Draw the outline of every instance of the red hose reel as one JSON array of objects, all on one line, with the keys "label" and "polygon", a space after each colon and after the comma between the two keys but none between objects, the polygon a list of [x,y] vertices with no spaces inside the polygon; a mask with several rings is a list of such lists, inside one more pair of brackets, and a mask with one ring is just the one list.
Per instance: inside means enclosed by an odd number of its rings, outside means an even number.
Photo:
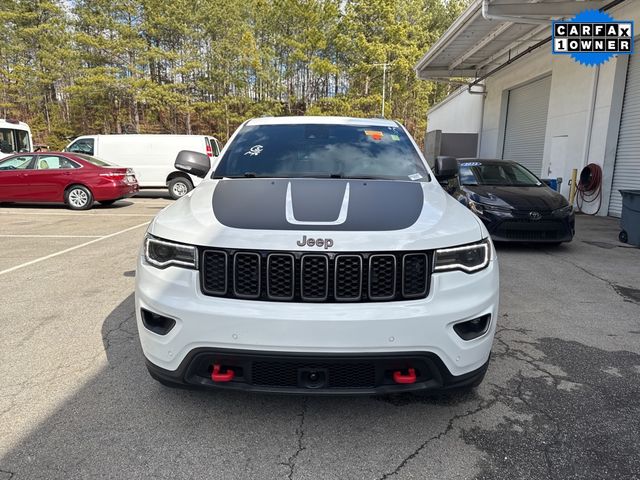
[{"label": "red hose reel", "polygon": [[582,169],[577,186],[577,193],[576,204],[579,212],[586,213],[581,209],[585,204],[589,204],[598,201],[598,205],[596,209],[593,213],[588,213],[591,215],[595,215],[600,209],[602,201],[602,168],[597,164],[591,163]]}]

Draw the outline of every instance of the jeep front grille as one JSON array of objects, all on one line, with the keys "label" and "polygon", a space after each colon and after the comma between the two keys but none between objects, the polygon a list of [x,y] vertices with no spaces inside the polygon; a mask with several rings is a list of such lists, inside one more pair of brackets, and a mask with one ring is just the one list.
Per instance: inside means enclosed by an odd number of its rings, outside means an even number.
[{"label": "jeep front grille", "polygon": [[316,253],[294,252],[242,251],[222,249],[202,249],[201,254],[201,290],[206,295],[222,297],[269,301],[318,302],[355,302],[392,301],[423,298],[428,295],[431,266],[431,254],[427,252],[357,253]]}]

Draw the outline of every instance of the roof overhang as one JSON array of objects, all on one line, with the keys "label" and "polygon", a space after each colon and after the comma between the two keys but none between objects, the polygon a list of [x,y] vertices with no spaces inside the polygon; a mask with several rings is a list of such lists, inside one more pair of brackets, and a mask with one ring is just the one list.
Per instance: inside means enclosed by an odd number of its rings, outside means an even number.
[{"label": "roof overhang", "polygon": [[603,8],[608,2],[604,1],[556,0],[475,0],[453,23],[415,66],[418,77],[423,79],[440,80],[455,78],[480,78],[497,66],[503,63],[505,58],[512,58],[551,36],[550,24],[552,19],[568,18],[583,10]]}]

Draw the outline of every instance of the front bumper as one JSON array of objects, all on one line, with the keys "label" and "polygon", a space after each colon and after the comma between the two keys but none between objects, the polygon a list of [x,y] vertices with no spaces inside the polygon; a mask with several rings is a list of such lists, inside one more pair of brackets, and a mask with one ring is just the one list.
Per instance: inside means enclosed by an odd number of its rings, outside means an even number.
[{"label": "front bumper", "polygon": [[[478,371],[486,364],[490,354],[497,316],[499,290],[498,267],[494,254],[489,266],[480,272],[469,274],[458,271],[432,274],[429,296],[421,300],[340,304],[251,301],[206,296],[201,293],[198,271],[175,267],[160,270],[147,264],[139,257],[136,279],[136,316],[143,351],[152,371],[160,372],[158,376],[181,376],[196,352],[260,352],[264,354],[293,354],[339,358],[345,355],[363,355],[373,357],[391,355],[397,359],[422,355],[442,364],[437,369],[444,376],[458,377]],[[474,340],[464,341],[454,330],[454,324],[490,314],[491,321],[486,332]],[[160,335],[147,329],[142,322],[141,308],[171,318],[176,323],[168,333]]]},{"label": "front bumper", "polygon": [[[303,394],[373,395],[437,390],[441,391],[471,386],[481,381],[488,367],[488,360],[476,370],[460,376],[453,376],[436,355],[422,352],[407,352],[400,355],[393,353],[371,355],[363,354],[302,355],[298,353],[282,352],[277,353],[200,348],[190,351],[176,371],[164,370],[148,360],[146,364],[152,377],[159,381],[174,385],[267,393],[290,394]],[[214,382],[211,377],[213,363],[221,365],[226,372],[232,370],[235,374],[232,380],[225,382]],[[407,371],[412,367],[416,373],[415,383],[399,384],[393,380],[394,371]],[[309,378],[310,372],[319,375],[318,380],[312,382]]]},{"label": "front bumper", "polygon": [[544,214],[537,220],[530,219],[529,212],[497,212],[485,211],[482,215],[478,215],[485,225],[491,236],[492,240],[502,242],[525,242],[529,243],[548,242],[570,242],[573,238],[575,231],[575,218],[574,214],[559,218],[555,217],[551,214]]}]

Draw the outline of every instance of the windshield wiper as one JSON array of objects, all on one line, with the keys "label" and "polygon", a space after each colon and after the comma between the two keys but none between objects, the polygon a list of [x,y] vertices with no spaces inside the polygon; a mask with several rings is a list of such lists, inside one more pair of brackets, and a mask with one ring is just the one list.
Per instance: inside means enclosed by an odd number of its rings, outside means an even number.
[{"label": "windshield wiper", "polygon": [[[340,172],[323,173],[301,172],[292,172],[285,174],[260,174],[248,171],[241,174],[225,174],[212,176],[213,179],[221,179],[226,178],[230,179],[249,178],[283,178],[287,179],[300,178],[338,179],[359,180],[404,180],[404,178],[396,176],[376,175],[345,175]],[[427,173],[426,180],[430,182],[430,178]]]},{"label": "windshield wiper", "polygon": [[274,176],[268,175],[264,175],[264,176],[256,174],[255,172],[245,172],[242,174],[233,174],[229,175],[223,174],[219,175],[215,175],[211,178],[216,179],[222,179],[226,178],[230,179],[249,178],[274,178]]}]

